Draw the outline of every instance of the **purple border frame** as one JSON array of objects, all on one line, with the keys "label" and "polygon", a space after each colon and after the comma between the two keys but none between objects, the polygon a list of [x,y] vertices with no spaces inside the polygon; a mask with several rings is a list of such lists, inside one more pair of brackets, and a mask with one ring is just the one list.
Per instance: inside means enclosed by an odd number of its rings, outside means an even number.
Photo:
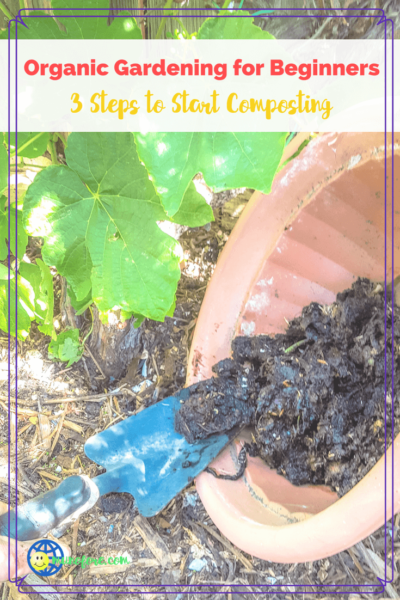
[{"label": "purple border frame", "polygon": [[[262,588],[266,593],[287,594],[286,587],[296,588],[295,593],[317,594],[323,591],[335,594],[342,593],[353,593],[353,589],[374,588],[373,584],[270,584],[258,584],[252,585],[222,583],[218,584],[130,585],[104,584],[40,585],[41,588],[51,587],[56,589],[58,594],[68,594],[70,591],[58,591],[58,588],[103,588],[99,592],[83,589],[75,590],[81,593],[99,594],[103,593],[128,594],[130,589],[135,589],[131,593],[154,594],[161,588],[160,592],[166,594],[188,593],[196,591],[197,594],[216,593],[226,587],[250,594],[261,593],[257,591],[248,592],[248,587]],[[385,315],[387,320],[387,183],[387,84],[387,22],[391,23],[392,31],[391,42],[392,71],[391,108],[391,146],[394,147],[394,25],[392,20],[387,18],[383,9],[377,8],[361,9],[364,14],[357,14],[360,10],[349,8],[345,9],[285,8],[276,12],[297,11],[293,14],[268,14],[268,18],[290,18],[294,17],[307,18],[325,17],[327,14],[300,15],[296,13],[306,11],[336,13],[328,16],[354,18],[368,18],[381,17],[376,25],[384,24],[385,28],[384,80],[385,84],[385,105],[384,112],[385,134],[385,256],[384,262],[385,274]],[[379,582],[376,590],[366,593],[379,594],[385,592],[385,586],[393,581],[394,567],[394,544],[393,531],[394,509],[394,448],[392,443],[392,508],[391,514],[392,524],[391,546],[392,554],[392,579],[387,579],[387,405],[385,401],[385,475],[384,479],[385,549],[385,579],[377,578]],[[35,14],[21,15],[25,9],[20,9],[15,19],[10,20],[8,26],[8,134],[11,129],[11,114],[10,107],[11,91],[10,24],[14,21],[16,25],[15,48],[16,69],[15,90],[15,128],[16,150],[15,156],[17,161],[18,129],[18,87],[17,82],[18,34],[18,23],[28,28],[22,18],[33,18]],[[11,469],[11,306],[11,277],[8,278],[8,321],[9,325],[8,342],[8,473],[10,483]],[[57,16],[85,18],[108,17],[109,8],[102,9],[98,8],[90,9],[63,8],[55,9]],[[15,269],[15,397],[16,401],[15,416],[15,439],[18,439],[17,421],[18,399],[18,359],[17,348],[18,304],[17,263]],[[394,154],[392,150],[391,159],[392,176],[391,181],[391,261],[392,305],[394,302]],[[206,14],[209,9],[171,8],[175,16],[182,17],[201,15],[206,17],[225,18],[233,18],[238,15],[216,14]],[[392,441],[394,441],[394,318],[392,310],[391,326],[392,330],[391,366],[392,424]],[[8,536],[8,569],[9,581],[15,583],[21,593],[30,593],[22,589],[30,586],[24,582],[25,577],[11,579],[11,538]],[[17,518],[18,510],[18,473],[17,469],[18,449],[16,441],[15,457],[16,495],[15,513]],[[69,13],[82,10],[99,11],[107,11],[106,15],[79,15]],[[15,255],[17,258],[17,186],[15,192]],[[385,327],[385,398],[387,393],[387,331]],[[11,158],[8,154],[8,193],[11,197],[10,180]],[[163,11],[164,8],[143,8],[136,11]],[[9,209],[8,224],[8,240],[10,240],[11,223]],[[8,493],[8,505],[10,511],[11,503],[11,489],[9,484]],[[52,10],[47,8],[28,9],[30,12]],[[17,574],[18,560],[16,551],[15,556],[15,570]],[[11,259],[9,254],[8,261],[8,268],[11,275]],[[239,15],[243,18],[253,18],[253,14]],[[146,14],[146,18],[154,18],[160,15]],[[53,18],[49,15],[36,15],[40,18]],[[16,528],[15,535],[15,551],[18,543]],[[126,15],[115,15],[114,18],[126,18]],[[209,591],[201,592],[198,588],[208,588]],[[145,592],[140,588],[152,588]],[[242,8],[234,11],[248,11]],[[69,14],[59,14],[67,10]],[[11,524],[9,515],[8,530]],[[187,14],[193,10],[196,14]],[[264,10],[275,10],[269,7]],[[128,11],[133,9],[120,9]]]}]

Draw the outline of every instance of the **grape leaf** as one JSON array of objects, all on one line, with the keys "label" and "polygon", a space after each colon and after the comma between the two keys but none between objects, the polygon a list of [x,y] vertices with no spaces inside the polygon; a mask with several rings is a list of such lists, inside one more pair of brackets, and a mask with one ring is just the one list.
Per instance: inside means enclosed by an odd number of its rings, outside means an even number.
[{"label": "grape leaf", "polygon": [[[135,19],[126,12],[122,12],[108,26],[108,10],[104,10],[105,6],[104,0],[86,0],[82,2],[76,0],[71,2],[64,0],[53,0],[52,5],[54,9],[56,20],[43,11],[35,11],[29,16],[24,16],[23,20],[27,27],[18,25],[18,39],[138,39],[142,39],[141,31]],[[15,39],[15,22],[11,23],[11,38]],[[8,32],[5,30],[0,33],[0,39],[8,39]],[[73,10],[63,11],[63,8],[71,9],[76,8],[86,9],[77,11],[75,16]],[[98,9],[98,11],[92,11],[87,9]]]},{"label": "grape leaf", "polygon": [[198,32],[197,39],[260,39],[264,40],[271,39],[276,39],[272,35],[253,24],[253,19],[249,17],[249,13],[245,11],[235,12],[231,11],[229,15],[241,15],[236,18],[229,16],[229,18],[209,18],[203,23]]},{"label": "grape leaf", "polygon": [[157,222],[167,218],[144,166],[139,161],[132,133],[71,133],[66,151],[67,167],[49,167],[37,175],[27,192],[24,203],[24,218],[28,234],[44,237],[43,260],[49,265],[54,265],[70,284],[78,300],[82,300],[92,288],[93,300],[101,311],[121,309],[134,312],[156,320],[162,320],[172,304],[180,274],[177,242],[159,229]]},{"label": "grape leaf", "polygon": [[[46,152],[49,139],[49,133],[45,132],[33,132],[29,133],[25,132],[18,132],[18,157],[23,157],[31,159],[41,156]],[[15,133],[10,133],[10,148],[11,152],[15,152]],[[4,135],[5,142],[8,142],[8,133]]]},{"label": "grape leaf", "polygon": [[55,266],[60,274],[66,277],[79,300],[85,297],[91,288],[91,278],[92,263],[85,240],[89,219],[94,203],[92,195],[76,174],[69,169],[61,166],[49,166],[36,176],[34,181],[28,188],[24,202],[24,221],[25,227],[29,234],[42,237],[46,240],[42,250],[42,257],[45,263],[51,266]]},{"label": "grape leaf", "polygon": [[[60,30],[55,20],[46,13],[42,11],[33,11],[30,17],[24,15],[23,19],[26,27],[19,23],[18,26],[18,40],[29,39],[65,39],[65,35]],[[15,21],[11,21],[10,28],[10,38],[15,40]],[[0,39],[8,40],[8,29],[0,30]]]},{"label": "grape leaf", "polygon": [[266,193],[270,192],[272,182],[283,152],[287,133],[257,133],[157,133],[134,133],[139,156],[147,168],[168,215],[172,217],[178,212],[191,180],[197,173],[201,172],[208,186],[216,192],[239,187],[249,187]]},{"label": "grape leaf", "polygon": [[54,360],[60,360],[66,362],[68,361],[67,367],[71,366],[74,363],[79,361],[83,353],[84,349],[79,340],[79,329],[71,329],[63,332],[58,335],[55,340],[52,340],[48,347],[49,357]]},{"label": "grape leaf", "polygon": [[21,262],[19,266],[19,270],[22,277],[30,283],[34,292],[35,314],[35,319],[38,323],[38,329],[46,335],[55,336],[53,321],[54,300],[53,283],[53,279],[48,266],[44,264],[42,260],[36,259],[36,264]]},{"label": "grape leaf", "polygon": [[176,297],[175,297],[173,302],[171,306],[166,315],[167,316],[172,318],[174,315],[175,310],[176,306]]},{"label": "grape leaf", "polygon": [[[142,324],[146,317],[142,315],[128,311],[121,310],[120,314],[121,322],[128,320],[133,316],[134,318],[134,327],[135,329],[139,328],[141,324]],[[173,303],[168,311],[165,316],[173,317],[176,306],[176,298],[174,297]],[[103,322],[108,322],[107,320]]]},{"label": "grape leaf", "polygon": [[[40,291],[45,298],[41,299],[44,305],[42,305],[42,310],[45,312],[44,317],[44,322],[38,326],[39,330],[44,334],[54,337],[55,333],[53,321],[54,305],[53,277],[48,266],[40,259],[36,259],[36,263],[39,267],[41,272],[41,278]],[[39,299],[37,303],[41,303]]]},{"label": "grape leaf", "polygon": [[[182,200],[187,192],[189,183],[196,174],[201,172],[209,186],[216,192],[239,187],[249,187],[268,193],[282,154],[287,133],[157,133],[144,134],[135,133],[135,137],[139,155],[149,171],[167,214],[172,218],[181,207]],[[197,39],[274,39],[272,35],[253,25],[252,19],[241,17],[250,13],[241,13],[239,18],[210,18],[203,23],[197,35]],[[202,203],[198,197],[197,203]]]},{"label": "grape leaf", "polygon": [[135,329],[139,328],[145,319],[146,317],[142,315],[136,314],[134,314],[134,327]]},{"label": "grape leaf", "polygon": [[193,227],[198,227],[214,221],[214,217],[212,209],[207,203],[201,194],[198,193],[193,182],[190,182],[182,201],[178,211],[169,220],[178,224]]},{"label": "grape leaf", "polygon": [[8,156],[7,151],[3,144],[0,141],[0,194],[7,187],[8,183]]},{"label": "grape leaf", "polygon": [[[0,196],[0,260],[2,261],[6,259],[8,255],[8,246],[7,242],[8,238],[8,209],[3,210],[2,208],[7,201],[6,196]],[[17,256],[20,260],[24,256],[28,241],[28,236],[25,231],[22,220],[22,211],[18,210],[17,215],[18,232],[17,241]],[[10,251],[15,257],[15,250],[16,246],[15,241],[15,205],[13,205],[10,215]]]},{"label": "grape leaf", "polygon": [[[30,283],[18,274],[17,279],[17,293],[18,297],[17,310],[17,338],[22,341],[28,336],[32,320],[34,319],[34,312],[35,308],[34,301],[34,291]],[[11,334],[14,335],[16,330],[15,307],[16,289],[14,272],[9,273],[8,268],[0,263],[0,329],[8,333],[8,288],[10,279],[11,296],[10,307],[10,318]]]},{"label": "grape leaf", "polygon": [[[105,5],[104,0],[86,0],[82,1],[76,0],[52,0],[52,5],[56,15],[67,14],[72,15],[67,17],[57,17],[58,21],[65,27],[68,39],[142,39],[141,31],[134,18],[124,11],[119,13],[120,16],[114,18],[110,25],[107,24],[108,11],[104,10],[92,11],[94,10],[80,10],[75,13],[80,17],[74,15],[74,11],[70,10],[63,13],[60,9],[64,8],[97,9],[104,9]],[[94,19],[93,15],[105,15]],[[84,15],[91,18],[83,18]]]},{"label": "grape leaf", "polygon": [[91,288],[85,298],[78,301],[74,292],[72,288],[69,285],[67,288],[67,293],[70,300],[72,306],[76,312],[77,315],[81,315],[93,302]]}]

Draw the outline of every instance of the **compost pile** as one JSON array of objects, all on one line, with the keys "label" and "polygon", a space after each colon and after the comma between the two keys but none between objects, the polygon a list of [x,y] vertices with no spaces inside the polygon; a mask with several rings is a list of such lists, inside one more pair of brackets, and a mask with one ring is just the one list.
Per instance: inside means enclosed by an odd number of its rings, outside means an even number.
[{"label": "compost pile", "polygon": [[[189,397],[176,415],[175,428],[191,443],[215,433],[224,433],[236,426],[254,425],[258,453],[271,468],[275,469],[294,484],[327,484],[341,496],[361,480],[385,451],[385,301],[383,287],[366,279],[359,279],[347,290],[337,295],[336,302],[328,307],[313,303],[303,309],[301,316],[290,322],[286,333],[274,336],[238,337],[232,343],[233,357],[220,362],[213,367],[216,377],[192,386]],[[391,385],[392,307],[388,297],[386,330],[388,363],[387,396],[387,424],[388,444],[391,440],[391,415],[393,401],[395,433],[399,432],[400,408],[396,398],[391,398]],[[399,383],[400,308],[394,304],[395,394]]]}]

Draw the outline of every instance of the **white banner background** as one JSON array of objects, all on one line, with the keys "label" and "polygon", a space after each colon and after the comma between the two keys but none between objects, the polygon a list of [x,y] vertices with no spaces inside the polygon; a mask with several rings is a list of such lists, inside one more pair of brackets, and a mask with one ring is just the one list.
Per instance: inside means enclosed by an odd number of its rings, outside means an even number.
[{"label": "white banner background", "polygon": [[[384,40],[268,40],[212,41],[196,40],[139,41],[89,40],[18,41],[18,131],[25,131],[228,131],[369,131],[384,132]],[[165,58],[167,63],[193,63],[196,57],[203,63],[227,63],[227,78],[219,81],[212,76],[118,76],[114,70],[114,63],[123,58],[129,63],[159,63],[161,58]],[[322,119],[323,112],[288,115],[274,112],[268,120],[264,112],[228,113],[225,102],[231,92],[238,94],[235,109],[242,100],[295,100],[300,90],[319,102],[328,99],[332,107],[329,118]],[[271,76],[270,71],[270,60],[281,59],[286,64],[312,63],[314,58],[320,63],[366,64],[379,63],[380,75],[311,76],[308,80],[300,80],[298,75]],[[23,66],[30,58],[42,63],[90,63],[92,58],[109,66],[107,76],[63,76],[58,80],[51,80],[48,68],[45,76],[25,74]],[[91,113],[91,95],[104,91],[107,95],[106,99],[136,99],[140,109],[136,115],[125,114],[122,120],[114,113]],[[218,93],[219,112],[211,114],[172,112],[172,96],[185,90],[189,93],[189,100],[194,98],[208,102],[213,91]],[[7,41],[0,41],[0,76],[3,83],[0,99],[0,130],[7,131]],[[244,63],[265,63],[260,76],[234,75],[233,62],[240,57]],[[166,108],[159,114],[147,114],[145,95],[149,89],[153,95],[151,100],[162,99]],[[400,76],[395,81],[395,130],[400,130]],[[71,113],[73,93],[78,93],[83,104],[82,110],[75,114]],[[387,42],[387,61],[388,90],[391,91],[391,42]],[[400,41],[395,41],[395,65],[400,63]],[[11,100],[12,113],[11,130],[15,129],[14,88]],[[15,72],[10,79],[15,84]],[[388,111],[388,131],[391,125]],[[388,108],[391,112],[390,95]]]}]

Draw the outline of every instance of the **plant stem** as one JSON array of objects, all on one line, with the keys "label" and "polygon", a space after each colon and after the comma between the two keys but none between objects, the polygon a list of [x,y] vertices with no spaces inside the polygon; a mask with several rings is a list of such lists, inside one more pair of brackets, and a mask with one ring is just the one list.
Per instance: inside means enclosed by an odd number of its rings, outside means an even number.
[{"label": "plant stem", "polygon": [[231,3],[232,0],[224,0],[224,3],[222,7],[221,6],[221,10],[227,9]]},{"label": "plant stem", "polygon": [[[62,137],[61,133],[55,132],[54,135],[54,137],[58,138],[62,143],[64,146],[65,148],[67,144],[67,143],[63,136]],[[56,141],[55,139],[54,141]]]},{"label": "plant stem", "polygon": [[28,169],[32,167],[33,168],[38,168],[42,169],[46,168],[46,166],[33,163],[25,164],[27,163],[22,162],[21,163],[17,163],[17,165],[13,165],[18,167],[18,169]]},{"label": "plant stem", "polygon": [[[159,26],[155,39],[160,39],[162,35],[165,28],[167,18],[165,17],[163,17]],[[164,7],[164,10],[171,8],[173,1],[174,0],[167,0],[167,1]]]},{"label": "plant stem", "polygon": [[48,143],[48,150],[51,156],[52,162],[54,165],[58,165],[59,163],[57,157],[54,139],[52,138],[51,137]]},{"label": "plant stem", "polygon": [[94,320],[93,312],[91,307],[89,304],[89,308],[92,319],[91,326],[88,333],[87,333],[82,342],[82,346],[84,346],[85,343],[88,338],[91,334],[93,330],[93,326]]},{"label": "plant stem", "polygon": [[308,338],[297,342],[283,351],[287,354],[289,354],[290,353],[298,347],[309,341]]},{"label": "plant stem", "polygon": [[[19,147],[18,146],[18,151],[20,152],[30,145],[32,143],[42,135],[46,134],[44,133],[46,132],[43,132],[39,133],[30,139],[24,144]],[[16,152],[15,150],[12,154],[11,152],[11,157],[15,156]]]},{"label": "plant stem", "polygon": [[0,9],[6,17],[10,20],[14,18],[13,16],[7,7],[2,0],[0,0]]},{"label": "plant stem", "polygon": [[[140,18],[139,22],[142,35],[142,39],[146,39],[145,24],[144,11],[142,10],[140,12]],[[144,0],[138,0],[138,8],[141,9],[143,9],[144,8],[143,1]]]},{"label": "plant stem", "polygon": [[25,1],[23,0],[19,0],[19,3],[20,9],[24,9],[26,8],[25,3]]},{"label": "plant stem", "polygon": [[188,39],[190,36],[188,32],[184,26],[182,20],[176,17],[172,17],[172,20],[178,22],[183,32],[186,36]]}]

